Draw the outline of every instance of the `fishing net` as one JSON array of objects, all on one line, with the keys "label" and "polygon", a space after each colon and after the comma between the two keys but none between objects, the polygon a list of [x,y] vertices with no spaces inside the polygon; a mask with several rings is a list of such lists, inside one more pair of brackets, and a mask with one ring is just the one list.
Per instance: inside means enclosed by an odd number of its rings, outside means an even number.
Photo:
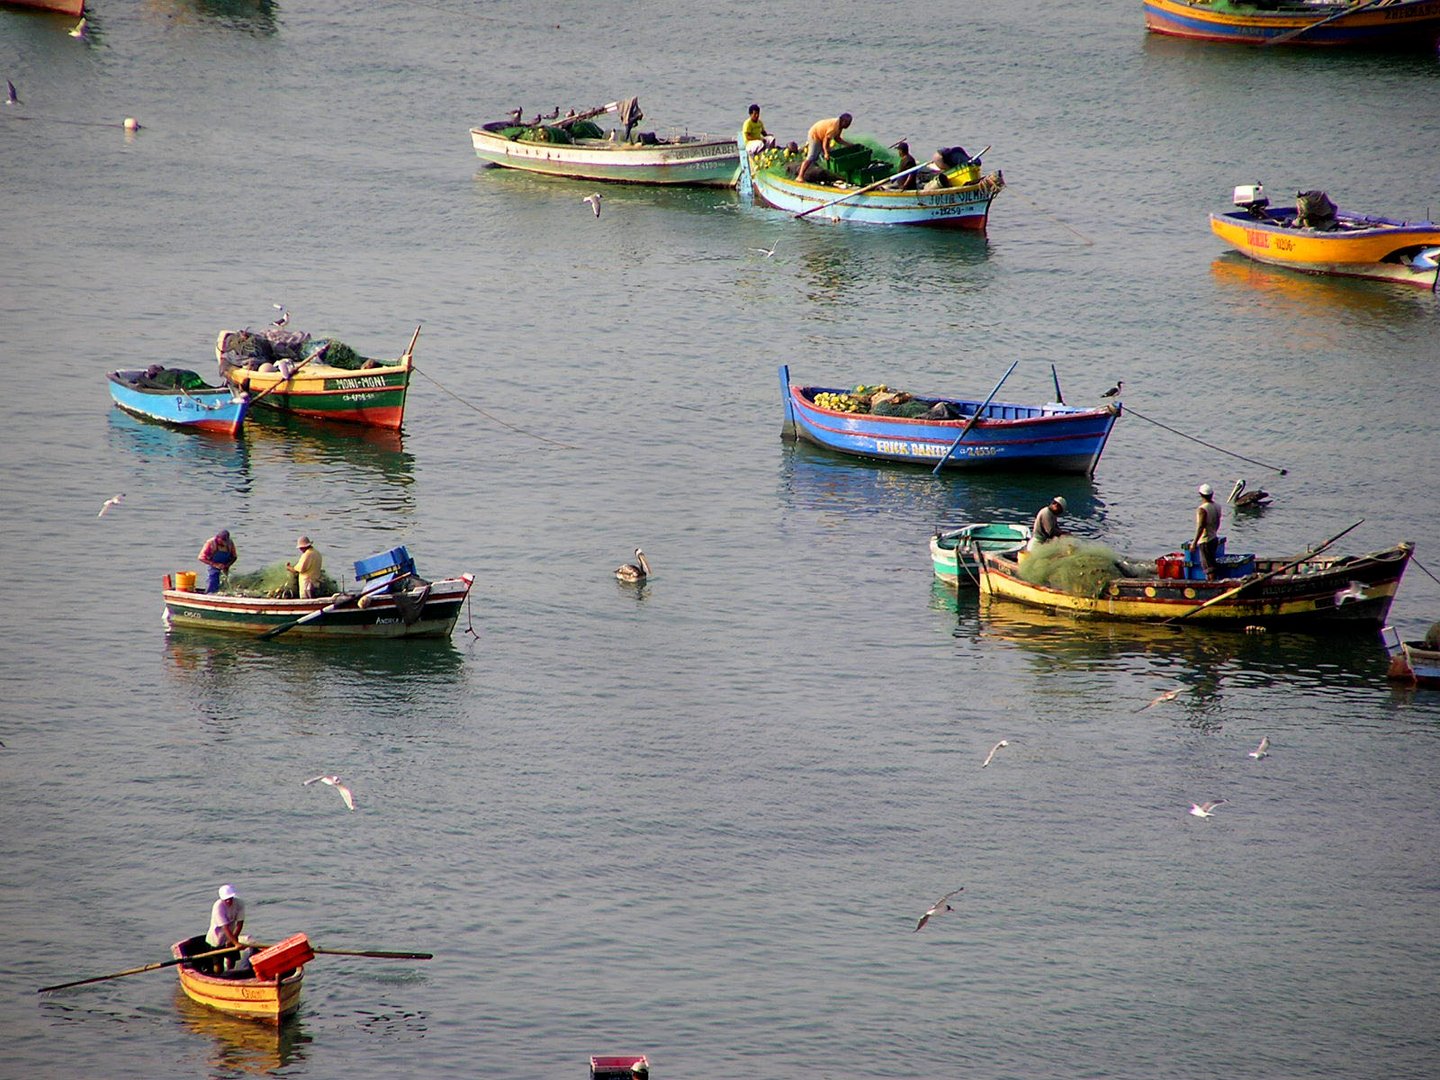
[{"label": "fishing net", "polygon": [[1297,193],[1297,223],[1302,226],[1322,231],[1334,231],[1337,227],[1336,217],[1337,207],[1323,190],[1310,190]]},{"label": "fishing net", "polygon": [[[286,569],[286,560],[281,560],[255,571],[244,573],[231,573],[222,579],[220,594],[253,597],[279,597],[283,595],[296,596],[296,576]],[[322,570],[317,595],[328,596],[340,591],[338,583]]]},{"label": "fishing net", "polygon": [[564,128],[542,125],[526,129],[517,136],[517,141],[536,143],[565,144],[570,144],[573,140]]},{"label": "fishing net", "polygon": [[1111,581],[1121,576],[1115,552],[1104,545],[1063,537],[1040,545],[1020,562],[1020,576],[1030,583],[1055,588],[1072,595],[1096,598],[1103,594]]},{"label": "fishing net", "polygon": [[1440,650],[1440,621],[1430,627],[1424,639],[1424,644],[1426,648]]}]

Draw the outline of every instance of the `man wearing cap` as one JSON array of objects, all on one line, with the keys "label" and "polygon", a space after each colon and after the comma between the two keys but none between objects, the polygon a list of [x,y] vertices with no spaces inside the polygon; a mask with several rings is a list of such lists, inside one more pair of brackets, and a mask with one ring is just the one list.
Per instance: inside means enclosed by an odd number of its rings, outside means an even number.
[{"label": "man wearing cap", "polygon": [[308,536],[301,535],[297,540],[297,549],[302,553],[294,564],[287,563],[287,569],[297,575],[299,596],[303,599],[311,599],[317,595],[321,578],[322,560],[320,553],[314,549]]},{"label": "man wearing cap", "polygon": [[1207,580],[1214,580],[1221,518],[1221,508],[1213,499],[1213,487],[1208,483],[1202,483],[1198,489],[1200,502],[1196,509],[1196,531],[1192,545]]},{"label": "man wearing cap", "polygon": [[[219,898],[212,907],[209,929],[206,936],[207,945],[217,949],[240,944],[245,916],[245,907],[233,885],[226,884],[219,887],[218,894]],[[238,958],[238,953],[222,958],[225,967],[233,966]]]},{"label": "man wearing cap", "polygon": [[218,593],[222,575],[227,575],[230,568],[239,556],[227,529],[221,529],[205,543],[197,557],[198,560],[207,566],[206,593]]},{"label": "man wearing cap", "polygon": [[1058,519],[1067,509],[1066,500],[1061,496],[1056,496],[1037,512],[1032,529],[1032,536],[1027,545],[1027,551],[1035,551],[1042,544],[1058,538],[1064,534],[1059,525]]},{"label": "man wearing cap", "polygon": [[835,145],[850,145],[841,135],[842,131],[849,127],[853,117],[847,112],[835,118],[818,121],[808,130],[806,155],[796,174],[797,181],[803,182],[809,168],[819,160],[822,151],[828,156]]}]

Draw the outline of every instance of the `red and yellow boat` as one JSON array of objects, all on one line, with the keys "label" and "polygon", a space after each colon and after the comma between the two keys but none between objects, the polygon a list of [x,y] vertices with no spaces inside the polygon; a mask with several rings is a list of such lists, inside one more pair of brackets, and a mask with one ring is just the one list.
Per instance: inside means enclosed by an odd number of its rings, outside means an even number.
[{"label": "red and yellow boat", "polygon": [[193,1001],[231,1015],[277,1025],[298,1011],[303,977],[303,965],[315,956],[305,935],[298,934],[253,955],[247,974],[228,975],[215,957],[190,961],[186,958],[214,951],[202,934],[172,944],[172,956],[182,962],[176,968],[182,990]]},{"label": "red and yellow boat", "polygon": [[1154,33],[1197,40],[1255,45],[1281,44],[1298,46],[1409,49],[1434,49],[1440,34],[1440,0],[1330,0],[1143,0],[1146,29]]}]

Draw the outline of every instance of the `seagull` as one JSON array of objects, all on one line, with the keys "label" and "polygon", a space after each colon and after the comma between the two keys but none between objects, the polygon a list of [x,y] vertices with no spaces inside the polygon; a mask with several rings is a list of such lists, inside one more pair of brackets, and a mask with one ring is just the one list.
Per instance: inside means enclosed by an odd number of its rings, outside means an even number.
[{"label": "seagull", "polygon": [[7,96],[6,105],[15,105],[21,103],[18,97],[17,91],[12,81],[7,79]]},{"label": "seagull", "polygon": [[275,319],[272,325],[276,327],[283,327],[289,322],[289,314],[284,305],[280,304],[272,304],[272,307],[276,309],[280,312],[279,316]]},{"label": "seagull", "polygon": [[1192,804],[1188,812],[1192,815],[1197,817],[1206,818],[1213,816],[1214,809],[1220,805],[1224,804],[1226,800],[1220,799],[1197,804]]},{"label": "seagull", "polygon": [[1163,693],[1136,711],[1142,711],[1159,704],[1173,700],[1181,693],[1182,688],[1174,688]]},{"label": "seagull", "polygon": [[1002,739],[993,746],[986,758],[982,764],[982,768],[988,767],[991,762],[999,750],[1009,745],[1008,740]]},{"label": "seagull", "polygon": [[125,493],[120,493],[104,501],[96,518],[102,517],[112,508],[120,505],[125,497]]},{"label": "seagull", "polygon": [[651,569],[643,550],[637,547],[634,552],[638,563],[629,563],[622,565],[615,570],[615,577],[619,580],[626,582],[643,582],[651,575]]},{"label": "seagull", "polygon": [[778,236],[769,248],[752,248],[751,250],[762,254],[767,258],[773,257],[779,238]]},{"label": "seagull", "polygon": [[917,932],[924,927],[931,918],[947,912],[951,912],[955,909],[948,902],[951,897],[956,896],[959,892],[964,891],[962,887],[943,896],[932,905],[920,918],[913,932]]},{"label": "seagull", "polygon": [[1356,581],[1350,581],[1344,589],[1337,591],[1334,595],[1334,602],[1336,607],[1341,607],[1346,601],[1359,601],[1367,598],[1368,590],[1365,586]]},{"label": "seagull", "polygon": [[73,29],[69,30],[69,36],[79,39],[84,38],[88,27],[87,19],[82,17]]},{"label": "seagull", "polygon": [[1262,737],[1256,749],[1247,754],[1252,758],[1258,760],[1268,755],[1270,742],[1268,737]]},{"label": "seagull", "polygon": [[593,193],[585,197],[582,201],[591,205],[595,217],[598,219],[601,212],[601,205],[602,195],[599,193]]},{"label": "seagull", "polygon": [[350,790],[337,775],[321,775],[302,782],[305,787],[318,781],[333,787],[339,792],[348,809],[353,811],[355,807],[353,796]]},{"label": "seagull", "polygon": [[1102,394],[1102,398],[1110,398],[1120,396],[1124,385],[1123,380],[1117,380],[1116,384]]},{"label": "seagull", "polygon": [[1261,509],[1269,506],[1272,500],[1270,494],[1263,490],[1247,491],[1246,486],[1246,481],[1237,478],[1227,500],[1237,509]]}]

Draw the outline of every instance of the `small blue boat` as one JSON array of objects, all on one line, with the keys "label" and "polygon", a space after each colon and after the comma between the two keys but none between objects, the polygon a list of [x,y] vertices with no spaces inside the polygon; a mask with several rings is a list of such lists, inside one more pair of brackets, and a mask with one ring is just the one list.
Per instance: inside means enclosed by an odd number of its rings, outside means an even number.
[{"label": "small blue boat", "polygon": [[1092,408],[1073,407],[1057,402],[1035,405],[904,394],[907,415],[883,415],[855,410],[860,400],[850,390],[791,384],[788,365],[779,368],[785,418],[782,434],[788,438],[800,438],[838,452],[864,458],[933,466],[944,458],[946,469],[1043,472],[1092,475],[1122,407],[1118,403]]},{"label": "small blue boat", "polygon": [[211,386],[195,371],[153,365],[146,369],[111,371],[107,376],[112,397],[118,406],[138,416],[185,428],[238,436],[251,402],[249,394],[233,392],[229,386]]}]

